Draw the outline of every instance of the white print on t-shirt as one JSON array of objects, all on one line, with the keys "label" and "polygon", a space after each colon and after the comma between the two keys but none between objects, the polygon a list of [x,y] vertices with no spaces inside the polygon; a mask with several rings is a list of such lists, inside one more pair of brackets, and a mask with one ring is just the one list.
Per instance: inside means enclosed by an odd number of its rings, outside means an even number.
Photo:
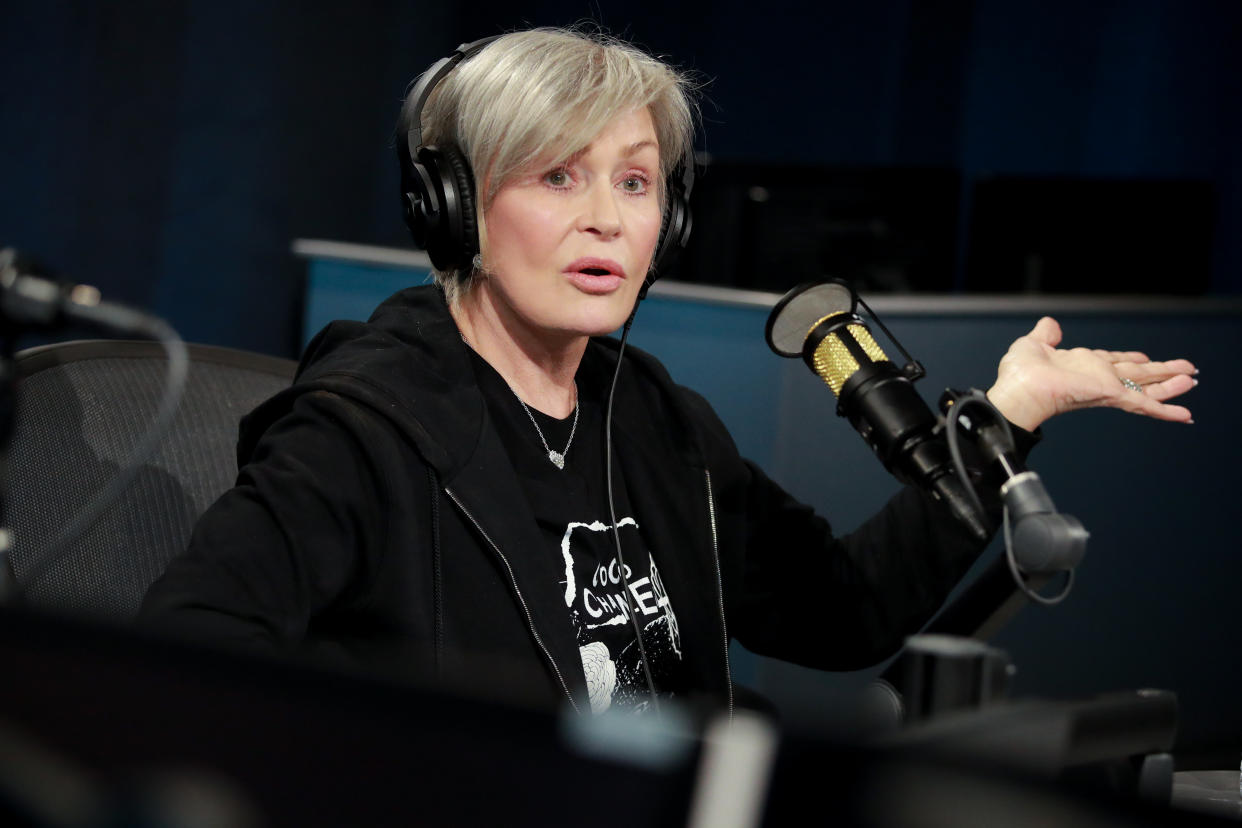
[{"label": "white print on t-shirt", "polygon": [[[565,575],[564,601],[586,639],[592,639],[591,630],[629,624],[631,613],[639,617],[645,646],[659,650],[653,657],[681,659],[679,626],[653,557],[647,553],[647,576],[635,579],[632,568],[626,565],[624,580],[615,554],[586,573],[575,574],[572,543],[576,531],[611,532],[611,525],[598,521],[586,523],[570,522],[560,543]],[[605,642],[594,640],[579,645],[593,712],[601,712],[611,706],[619,681],[628,687],[635,679],[636,655],[628,645],[625,649],[625,680],[621,682],[620,667]],[[617,521],[618,529],[637,530],[638,526],[632,517]]]},{"label": "white print on t-shirt", "polygon": [[609,709],[617,683],[616,666],[610,655],[606,645],[601,642],[593,642],[580,648],[580,654],[583,664],[592,712],[599,713]]},{"label": "white print on t-shirt", "polygon": [[[572,606],[576,591],[575,578],[571,548],[572,535],[575,529],[586,529],[590,531],[601,532],[609,531],[611,527],[599,521],[588,523],[569,522],[560,545],[566,573],[565,602],[567,606]],[[623,528],[629,526],[637,528],[637,524],[633,518],[624,518],[617,523],[618,528]],[[627,566],[627,578],[631,572]]]},{"label": "white print on t-shirt", "polygon": [[[642,617],[658,614],[669,616],[670,626],[676,631],[676,622],[654,560],[648,554],[649,574],[638,580],[632,580],[634,571],[626,564],[625,575],[629,592],[627,596],[620,571],[621,567],[614,555],[606,566],[601,564],[593,570],[590,585],[581,589],[581,605],[593,622],[586,621],[587,629],[628,623],[632,605],[636,607]],[[567,607],[572,607],[578,594],[577,579],[574,572],[571,544],[573,533],[577,529],[599,532],[611,531],[611,527],[599,521],[588,523],[569,523],[561,543],[561,549],[565,570],[565,588],[564,599]],[[617,522],[618,528],[637,527],[635,520],[627,517]],[[680,656],[679,637],[674,632],[675,645]]]}]

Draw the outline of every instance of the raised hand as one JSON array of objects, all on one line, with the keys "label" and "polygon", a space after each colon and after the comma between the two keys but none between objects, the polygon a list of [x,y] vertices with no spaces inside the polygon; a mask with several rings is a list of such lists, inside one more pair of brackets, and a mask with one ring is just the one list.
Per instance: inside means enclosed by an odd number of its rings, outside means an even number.
[{"label": "raised hand", "polygon": [[1138,351],[1113,351],[1083,348],[1058,349],[1063,334],[1059,325],[1052,317],[1042,317],[1030,333],[1015,340],[999,363],[997,380],[987,394],[992,403],[1014,424],[1032,430],[1054,415],[1077,409],[1093,407],[1111,407],[1164,420],[1188,423],[1193,422],[1189,408],[1164,402],[1186,392],[1198,384],[1196,367],[1185,358],[1159,362]]}]

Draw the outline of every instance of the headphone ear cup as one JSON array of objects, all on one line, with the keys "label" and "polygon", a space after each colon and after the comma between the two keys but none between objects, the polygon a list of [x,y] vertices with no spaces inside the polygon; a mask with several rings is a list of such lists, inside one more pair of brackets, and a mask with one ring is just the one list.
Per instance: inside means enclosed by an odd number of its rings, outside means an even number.
[{"label": "headphone ear cup", "polygon": [[438,197],[425,168],[411,154],[407,154],[405,146],[398,144],[397,151],[401,174],[401,185],[403,216],[415,244],[425,250],[430,226],[439,214]]},{"label": "headphone ear cup", "polygon": [[474,256],[479,252],[479,242],[476,218],[476,206],[474,182],[470,165],[459,149],[454,145],[446,145],[441,151],[453,179],[456,197],[457,213],[455,248],[457,252],[457,268],[469,268],[472,264]]},{"label": "headphone ear cup", "polygon": [[688,200],[679,180],[674,181],[674,177],[670,177],[669,188],[669,198],[656,248],[656,253],[640,294],[640,298],[644,298],[649,287],[664,270],[672,266],[689,239],[692,221]]},{"label": "headphone ear cup", "polygon": [[415,231],[415,240],[422,243],[436,268],[443,271],[469,267],[478,247],[477,231],[474,208],[473,181],[469,166],[457,148],[450,144],[443,147],[429,146],[419,148],[414,168],[418,173],[415,185],[428,191],[421,199],[424,209],[419,221],[422,226],[422,239]]}]

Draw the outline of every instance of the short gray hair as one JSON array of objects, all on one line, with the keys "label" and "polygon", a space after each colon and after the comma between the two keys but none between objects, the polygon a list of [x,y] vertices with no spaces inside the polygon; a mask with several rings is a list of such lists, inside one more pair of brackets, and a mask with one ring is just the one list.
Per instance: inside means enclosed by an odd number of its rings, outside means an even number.
[{"label": "short gray hair", "polygon": [[[424,145],[456,144],[476,176],[474,198],[481,244],[487,236],[483,214],[500,188],[535,161],[562,164],[588,145],[616,115],[646,106],[651,115],[660,149],[660,192],[664,193],[664,181],[691,148],[695,118],[694,87],[687,76],[632,45],[600,33],[542,28],[504,34],[450,72],[430,95],[422,111]],[[471,270],[434,271],[434,279],[443,287],[451,304],[455,304],[478,271],[478,259]],[[411,125],[413,102],[408,95],[402,111],[400,135],[405,135]]]}]

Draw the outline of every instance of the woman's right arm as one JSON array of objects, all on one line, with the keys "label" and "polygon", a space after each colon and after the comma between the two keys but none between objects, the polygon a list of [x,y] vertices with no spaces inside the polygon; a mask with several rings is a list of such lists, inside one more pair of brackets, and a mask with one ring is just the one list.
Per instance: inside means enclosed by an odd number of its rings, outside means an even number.
[{"label": "woman's right arm", "polygon": [[312,617],[375,568],[385,521],[385,504],[374,448],[394,438],[391,424],[368,409],[329,392],[317,391],[296,396],[285,413],[268,425],[241,467],[235,486],[224,494],[199,518],[186,551],[172,560],[165,573],[149,589],[139,613],[140,624],[217,643],[274,651],[295,646],[304,639]]}]

